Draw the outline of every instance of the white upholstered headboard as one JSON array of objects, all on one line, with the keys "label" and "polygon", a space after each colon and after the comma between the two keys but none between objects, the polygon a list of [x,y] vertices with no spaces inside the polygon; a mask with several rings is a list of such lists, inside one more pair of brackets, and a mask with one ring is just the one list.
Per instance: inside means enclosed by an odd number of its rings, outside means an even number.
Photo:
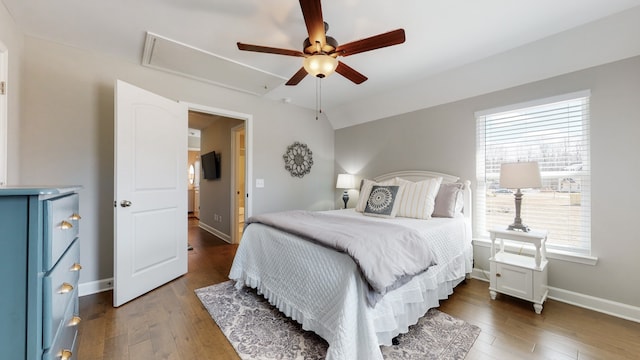
[{"label": "white upholstered headboard", "polygon": [[399,177],[411,181],[419,181],[431,178],[443,177],[443,182],[452,182],[450,183],[460,182],[464,184],[463,195],[464,193],[464,208],[463,212],[465,217],[470,221],[472,216],[472,201],[471,184],[469,180],[463,182],[459,181],[459,176],[430,171],[416,170],[407,170],[405,171],[398,171],[380,175],[374,178],[375,182],[379,182]]},{"label": "white upholstered headboard", "polygon": [[442,177],[444,182],[457,182],[460,178],[457,176],[441,173],[429,171],[415,170],[408,170],[406,171],[398,171],[385,174],[376,177],[373,179],[377,182],[379,182],[399,177],[411,181],[419,181],[427,179],[432,178]]}]

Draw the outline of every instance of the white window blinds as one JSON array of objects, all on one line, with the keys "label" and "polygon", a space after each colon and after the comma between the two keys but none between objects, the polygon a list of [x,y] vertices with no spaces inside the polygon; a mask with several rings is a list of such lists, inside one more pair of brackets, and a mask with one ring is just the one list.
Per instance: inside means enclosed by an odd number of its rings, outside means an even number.
[{"label": "white window blinds", "polygon": [[507,226],[513,222],[515,214],[515,201],[512,189],[503,189],[499,187],[500,164],[504,162],[535,161],[539,163],[543,186],[539,189],[523,189],[521,216],[523,223],[534,229],[545,229],[549,231],[547,248],[590,255],[590,180],[589,91],[583,91],[549,99],[476,113],[477,133],[477,169],[476,236],[486,237],[488,228]]}]

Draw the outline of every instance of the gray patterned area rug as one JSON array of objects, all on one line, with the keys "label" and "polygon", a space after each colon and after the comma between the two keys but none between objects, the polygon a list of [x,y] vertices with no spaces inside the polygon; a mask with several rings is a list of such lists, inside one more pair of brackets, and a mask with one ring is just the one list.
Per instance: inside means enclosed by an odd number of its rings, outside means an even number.
[{"label": "gray patterned area rug", "polygon": [[[196,294],[236,351],[242,360],[295,359],[324,359],[328,345],[323,339],[312,332],[302,330],[298,323],[286,317],[253,290],[246,288],[236,290],[232,281],[225,282],[195,290]],[[409,332],[398,337],[401,346],[381,346],[384,359],[464,359],[480,332],[480,328],[446,314],[432,308],[417,324],[411,327]]]}]

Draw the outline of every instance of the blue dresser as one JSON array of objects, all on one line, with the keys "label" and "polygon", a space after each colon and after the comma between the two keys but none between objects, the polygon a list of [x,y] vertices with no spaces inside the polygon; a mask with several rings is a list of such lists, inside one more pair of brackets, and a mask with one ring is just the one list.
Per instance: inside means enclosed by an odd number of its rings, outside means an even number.
[{"label": "blue dresser", "polygon": [[81,266],[79,260],[79,224],[80,220],[78,187],[8,187],[0,187],[0,277],[0,357],[4,359],[75,359],[77,326],[80,321],[78,314],[78,283]]}]

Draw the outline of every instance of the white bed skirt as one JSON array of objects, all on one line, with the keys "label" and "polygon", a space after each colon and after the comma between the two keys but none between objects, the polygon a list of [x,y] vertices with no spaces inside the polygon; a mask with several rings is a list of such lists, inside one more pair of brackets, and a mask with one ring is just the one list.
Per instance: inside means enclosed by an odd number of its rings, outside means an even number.
[{"label": "white bed skirt", "polygon": [[329,344],[327,359],[382,359],[379,345],[390,345],[393,338],[401,333],[405,333],[431,308],[439,306],[439,301],[447,298],[472,269],[472,247],[470,241],[466,250],[445,262],[433,266],[404,285],[388,293],[372,309],[366,301],[366,285],[353,261],[348,255],[334,251],[274,229],[264,231],[262,224],[254,224],[248,227],[236,254],[229,278],[236,281],[236,287],[248,286],[255,289],[284,314],[301,324],[303,329],[313,331],[325,339]]}]

